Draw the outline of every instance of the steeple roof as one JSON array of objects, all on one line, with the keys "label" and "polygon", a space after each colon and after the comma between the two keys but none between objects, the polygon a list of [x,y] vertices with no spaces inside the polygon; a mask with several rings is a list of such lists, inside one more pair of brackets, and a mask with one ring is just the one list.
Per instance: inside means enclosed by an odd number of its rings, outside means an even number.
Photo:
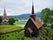
[{"label": "steeple roof", "polygon": [[4,16],[6,16],[6,11],[4,7]]},{"label": "steeple roof", "polygon": [[8,20],[6,13],[5,7],[4,9],[3,20]]},{"label": "steeple roof", "polygon": [[32,14],[34,14],[34,5],[32,1]]}]

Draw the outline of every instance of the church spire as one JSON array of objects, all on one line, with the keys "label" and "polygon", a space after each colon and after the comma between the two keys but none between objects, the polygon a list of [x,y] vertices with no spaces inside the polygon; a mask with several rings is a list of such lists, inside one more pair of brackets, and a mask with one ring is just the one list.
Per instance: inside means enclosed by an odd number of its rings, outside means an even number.
[{"label": "church spire", "polygon": [[32,1],[32,14],[34,14],[34,5]]},{"label": "church spire", "polygon": [[4,16],[6,16],[6,11],[4,7]]}]

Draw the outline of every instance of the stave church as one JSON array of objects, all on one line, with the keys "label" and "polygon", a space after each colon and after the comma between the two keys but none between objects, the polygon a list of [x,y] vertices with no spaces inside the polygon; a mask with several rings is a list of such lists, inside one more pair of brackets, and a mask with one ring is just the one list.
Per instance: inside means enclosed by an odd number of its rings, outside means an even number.
[{"label": "stave church", "polygon": [[8,24],[8,19],[5,8],[4,9],[4,13],[2,19],[2,24]]},{"label": "stave church", "polygon": [[43,23],[37,19],[36,15],[34,13],[34,5],[32,3],[32,15],[31,13],[30,17],[27,22],[25,26],[24,27],[25,31],[24,32],[24,36],[29,37],[38,37],[40,32],[42,31],[42,29]]}]

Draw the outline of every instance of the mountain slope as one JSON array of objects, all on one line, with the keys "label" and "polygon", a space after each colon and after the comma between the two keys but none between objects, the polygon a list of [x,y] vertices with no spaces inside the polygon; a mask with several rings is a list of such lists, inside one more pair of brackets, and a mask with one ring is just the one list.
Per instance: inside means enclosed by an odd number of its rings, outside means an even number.
[{"label": "mountain slope", "polygon": [[[8,18],[12,17],[20,19],[24,19],[25,17],[25,19],[29,18],[31,14],[29,13],[30,14],[26,14],[28,13],[24,14],[13,16],[8,16]],[[40,12],[36,13],[35,14],[39,19],[40,17]]]}]

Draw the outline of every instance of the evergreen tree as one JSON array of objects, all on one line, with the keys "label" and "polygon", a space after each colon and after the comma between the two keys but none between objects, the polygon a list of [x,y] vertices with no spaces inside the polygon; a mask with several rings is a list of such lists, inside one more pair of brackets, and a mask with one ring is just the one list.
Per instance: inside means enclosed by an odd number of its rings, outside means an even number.
[{"label": "evergreen tree", "polygon": [[2,17],[0,15],[0,24],[2,21]]}]

